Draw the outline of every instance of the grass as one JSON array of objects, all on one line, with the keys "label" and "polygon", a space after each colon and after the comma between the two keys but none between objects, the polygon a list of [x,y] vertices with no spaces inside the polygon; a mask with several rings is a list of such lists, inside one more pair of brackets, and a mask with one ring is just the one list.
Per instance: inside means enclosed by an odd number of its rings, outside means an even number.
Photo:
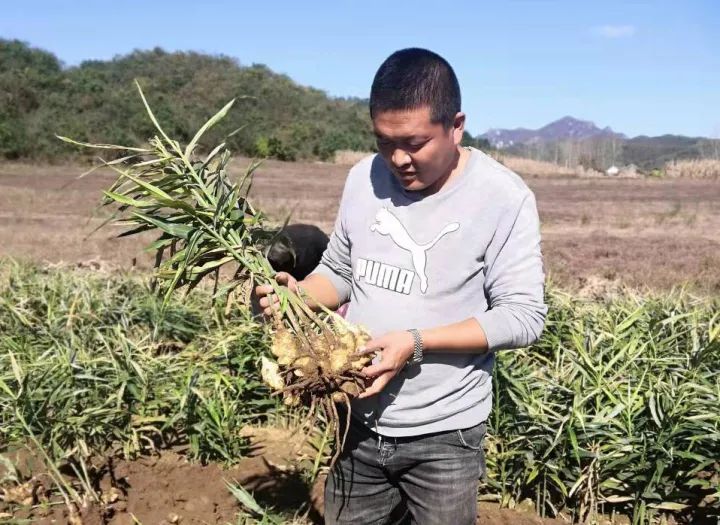
[{"label": "grass", "polygon": [[576,177],[581,173],[578,169],[560,165],[550,162],[535,160],[527,158],[503,155],[498,155],[498,161],[513,171],[525,176],[532,177]]},{"label": "grass", "polygon": [[334,152],[333,163],[347,166],[351,166],[357,163],[366,157],[374,153],[367,151],[339,150],[338,150]]},{"label": "grass", "polygon": [[246,440],[237,434],[238,428],[277,407],[259,378],[257,364],[260,354],[266,351],[267,337],[243,309],[232,309],[228,315],[214,308],[208,292],[181,301],[172,299],[165,309],[144,278],[90,274],[79,271],[49,270],[23,266],[6,260],[0,266],[0,443],[25,443],[32,436],[53,461],[68,462],[79,468],[95,453],[119,452],[129,457],[156,448],[186,443],[193,458],[233,461],[245,452]]},{"label": "grass", "polygon": [[490,479],[487,490],[499,496],[505,505],[531,498],[540,513],[553,515],[562,510],[571,511],[577,521],[592,522],[601,513],[620,513],[632,516],[634,524],[650,522],[668,510],[689,521],[720,515],[720,462],[720,380],[717,371],[720,366],[720,300],[700,301],[683,294],[654,297],[624,296],[606,303],[587,303],[556,292],[550,295],[550,314],[542,340],[532,348],[498,354],[491,438],[488,442]]},{"label": "grass", "polygon": [[[585,302],[552,290],[549,317],[543,339],[532,348],[498,353],[494,405],[487,445],[489,479],[482,494],[512,507],[529,498],[543,515],[562,512],[589,523],[600,513],[631,515],[635,523],[651,523],[667,512],[686,522],[717,516],[720,511],[720,413],[720,300],[700,301],[681,293],[661,297],[624,295],[603,303]],[[146,277],[24,266],[7,260],[0,263],[0,444],[24,445],[33,438],[55,465],[92,474],[94,454],[134,455],[169,446],[181,446],[192,459],[232,462],[244,454],[248,444],[238,430],[248,422],[283,419],[302,421],[278,405],[258,379],[257,360],[267,350],[268,336],[242,309],[218,310],[205,290],[181,301],[172,298],[164,312]],[[325,453],[321,462],[306,462],[310,479],[328,462],[331,436],[316,431],[310,444]],[[70,488],[81,494],[86,489],[78,484]]]},{"label": "grass", "polygon": [[720,179],[720,160],[716,159],[692,159],[688,160],[679,160],[668,162],[664,168],[664,175],[673,178],[683,177],[687,178],[704,179]]}]

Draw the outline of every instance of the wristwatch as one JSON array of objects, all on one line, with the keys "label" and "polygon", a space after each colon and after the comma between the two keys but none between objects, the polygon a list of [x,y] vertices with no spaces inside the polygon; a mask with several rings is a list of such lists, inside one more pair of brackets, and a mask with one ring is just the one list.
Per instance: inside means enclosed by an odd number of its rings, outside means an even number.
[{"label": "wristwatch", "polygon": [[423,342],[422,337],[419,330],[414,328],[406,331],[412,334],[414,341],[414,350],[412,356],[408,360],[407,364],[415,364],[420,363],[423,359]]}]

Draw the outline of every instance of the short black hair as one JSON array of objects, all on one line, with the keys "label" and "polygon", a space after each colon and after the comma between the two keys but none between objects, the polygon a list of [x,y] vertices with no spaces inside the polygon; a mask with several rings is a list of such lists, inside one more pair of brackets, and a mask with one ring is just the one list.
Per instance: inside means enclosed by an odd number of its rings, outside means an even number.
[{"label": "short black hair", "polygon": [[370,97],[370,112],[371,118],[379,112],[397,110],[412,110],[427,106],[431,111],[431,122],[440,123],[447,129],[453,125],[456,114],[461,111],[461,96],[458,80],[451,66],[444,58],[429,50],[418,48],[407,48],[395,52],[382,63],[373,80]]}]

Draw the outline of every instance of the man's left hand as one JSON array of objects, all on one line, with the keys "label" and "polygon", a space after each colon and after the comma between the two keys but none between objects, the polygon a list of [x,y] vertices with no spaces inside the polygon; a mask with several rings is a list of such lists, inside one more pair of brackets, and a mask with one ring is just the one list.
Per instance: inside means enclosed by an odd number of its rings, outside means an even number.
[{"label": "man's left hand", "polygon": [[379,338],[370,340],[364,347],[357,352],[361,355],[376,353],[380,356],[380,362],[363,368],[362,373],[372,381],[366,390],[360,394],[358,398],[367,398],[380,392],[389,382],[406,364],[414,351],[414,339],[411,333],[406,331],[396,331],[387,334]]}]

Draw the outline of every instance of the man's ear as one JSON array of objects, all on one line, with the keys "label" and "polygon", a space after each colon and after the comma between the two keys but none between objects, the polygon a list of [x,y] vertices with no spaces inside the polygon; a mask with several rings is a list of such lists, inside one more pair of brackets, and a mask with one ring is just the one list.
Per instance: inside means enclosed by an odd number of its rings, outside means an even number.
[{"label": "man's ear", "polygon": [[455,145],[460,145],[462,141],[466,116],[463,112],[458,112],[455,116],[453,123],[452,134],[453,132],[453,141]]}]

